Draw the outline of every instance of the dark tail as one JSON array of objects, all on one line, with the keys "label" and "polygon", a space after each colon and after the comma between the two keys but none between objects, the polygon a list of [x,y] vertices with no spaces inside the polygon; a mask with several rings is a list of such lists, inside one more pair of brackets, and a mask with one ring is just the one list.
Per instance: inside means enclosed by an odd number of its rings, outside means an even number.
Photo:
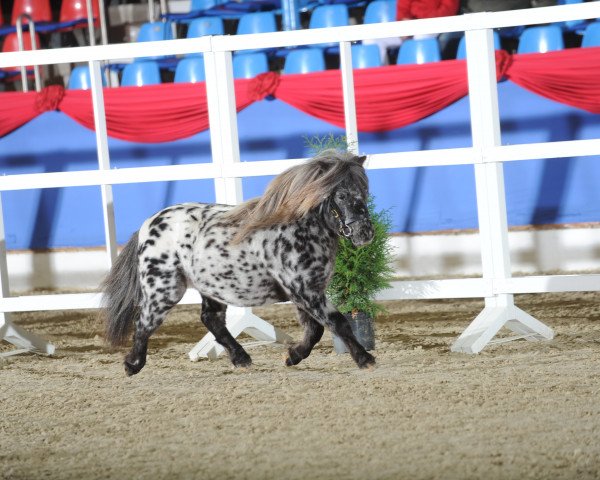
[{"label": "dark tail", "polygon": [[117,258],[109,273],[102,283],[101,288],[103,294],[102,305],[104,311],[106,324],[105,335],[106,340],[113,346],[123,345],[127,342],[135,320],[140,316],[139,307],[142,297],[142,292],[138,275],[138,231],[132,236]]}]

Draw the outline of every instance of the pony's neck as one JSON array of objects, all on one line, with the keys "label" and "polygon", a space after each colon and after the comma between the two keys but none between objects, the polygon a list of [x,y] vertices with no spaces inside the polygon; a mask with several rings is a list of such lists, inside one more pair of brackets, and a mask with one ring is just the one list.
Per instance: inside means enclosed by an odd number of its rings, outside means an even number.
[{"label": "pony's neck", "polygon": [[318,235],[319,238],[328,240],[327,244],[333,255],[335,256],[337,252],[339,235],[337,225],[330,211],[330,206],[328,202],[325,202],[316,208],[299,221],[304,227],[309,229],[313,234]]}]

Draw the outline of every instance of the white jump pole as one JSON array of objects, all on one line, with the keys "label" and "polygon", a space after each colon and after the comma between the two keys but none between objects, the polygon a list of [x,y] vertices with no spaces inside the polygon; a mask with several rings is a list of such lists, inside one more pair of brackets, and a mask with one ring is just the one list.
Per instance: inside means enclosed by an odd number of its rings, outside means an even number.
[{"label": "white jump pole", "polygon": [[[204,56],[212,158],[221,174],[214,179],[216,203],[235,205],[243,201],[242,183],[240,177],[225,176],[227,171],[235,171],[235,165],[240,163],[239,140],[237,126],[237,116],[233,75],[232,56],[231,51],[219,51],[215,52],[206,52]],[[290,337],[267,322],[253,314],[251,308],[231,307],[227,309],[226,320],[227,328],[234,337],[244,332],[262,343],[282,342],[291,341]],[[188,355],[191,360],[196,361],[203,357],[213,359],[224,351],[212,334],[208,334],[192,348]]]},{"label": "white jump pole", "polygon": [[[102,81],[101,62],[97,61],[89,61],[89,65],[91,84],[91,92],[94,115],[94,119],[98,164],[98,170],[103,171],[110,170],[110,159],[108,145],[108,140]],[[100,185],[105,237],[105,241],[107,252],[107,262],[109,270],[117,257],[117,250],[116,231],[112,185],[106,184]]]},{"label": "white jump pole", "polygon": [[346,140],[348,150],[357,155],[359,153],[357,120],[352,60],[351,42],[340,42],[340,67],[342,79],[342,86],[345,118]]},{"label": "white jump pole", "polygon": [[[29,352],[51,355],[55,350],[55,346],[39,336],[27,331],[13,323],[11,319],[11,314],[7,312],[0,312],[0,340],[4,340],[16,346],[16,349],[6,352],[0,353],[0,357]],[[0,196],[0,298],[4,299],[10,297],[10,293],[6,255],[6,245],[4,224],[3,220],[1,194]]]},{"label": "white jump pole", "polygon": [[[466,31],[467,61],[473,149],[480,152],[480,161],[474,164],[481,249],[483,279],[492,281],[509,279],[511,275],[503,169],[503,164],[499,161],[486,161],[485,150],[501,145],[501,137],[499,117],[493,33],[490,28]],[[506,327],[513,331],[517,336],[510,339],[523,338],[531,341],[554,338],[552,330],[514,305],[514,296],[510,294],[492,294],[485,297],[485,306],[483,310],[457,339],[450,349],[455,352],[478,353],[489,344],[501,328]]]}]

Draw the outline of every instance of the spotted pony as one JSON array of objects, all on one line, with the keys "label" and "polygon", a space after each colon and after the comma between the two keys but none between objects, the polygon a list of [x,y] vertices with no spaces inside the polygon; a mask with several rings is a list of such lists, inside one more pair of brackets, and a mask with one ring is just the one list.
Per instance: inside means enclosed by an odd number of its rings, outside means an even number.
[{"label": "spotted pony", "polygon": [[249,307],[285,301],[292,301],[297,308],[298,319],[304,328],[303,340],[289,347],[285,363],[290,367],[307,358],[327,327],[345,343],[353,359],[361,369],[374,365],[376,359],[357,342],[346,319],[326,298],[325,292],[333,271],[339,236],[346,236],[356,246],[366,245],[372,240],[374,232],[367,208],[368,182],[363,165],[366,158],[328,149],[307,162],[288,169],[271,182],[263,196],[235,206],[189,203],[168,207],[146,220],[125,246],[101,287],[106,320],[106,338],[113,346],[126,344],[134,324],[133,345],[124,362],[126,374],[137,374],[145,364],[149,338],[162,323],[169,310],[180,301],[188,286],[198,289],[202,298],[201,321],[227,351],[234,367],[251,366],[251,357],[228,331],[225,322],[226,304]]}]

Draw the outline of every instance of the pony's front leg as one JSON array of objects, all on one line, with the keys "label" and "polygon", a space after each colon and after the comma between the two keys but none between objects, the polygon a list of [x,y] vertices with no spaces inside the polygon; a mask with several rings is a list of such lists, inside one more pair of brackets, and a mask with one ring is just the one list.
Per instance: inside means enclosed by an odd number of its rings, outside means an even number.
[{"label": "pony's front leg", "polygon": [[327,316],[327,325],[333,333],[339,337],[343,341],[354,361],[355,361],[359,368],[367,368],[375,366],[375,359],[357,340],[346,317],[336,309],[332,309]]},{"label": "pony's front leg", "polygon": [[375,358],[369,353],[364,348],[356,339],[348,321],[337,309],[330,304],[324,296],[314,299],[309,299],[294,293],[290,292],[290,297],[297,307],[308,312],[318,323],[327,327],[344,342],[351,356],[359,368],[368,368],[375,365]]},{"label": "pony's front leg", "polygon": [[285,363],[288,367],[297,364],[309,356],[313,348],[320,340],[324,332],[324,327],[318,323],[307,313],[298,307],[298,319],[300,324],[304,326],[304,336],[301,342],[299,342],[288,348],[288,356]]}]

